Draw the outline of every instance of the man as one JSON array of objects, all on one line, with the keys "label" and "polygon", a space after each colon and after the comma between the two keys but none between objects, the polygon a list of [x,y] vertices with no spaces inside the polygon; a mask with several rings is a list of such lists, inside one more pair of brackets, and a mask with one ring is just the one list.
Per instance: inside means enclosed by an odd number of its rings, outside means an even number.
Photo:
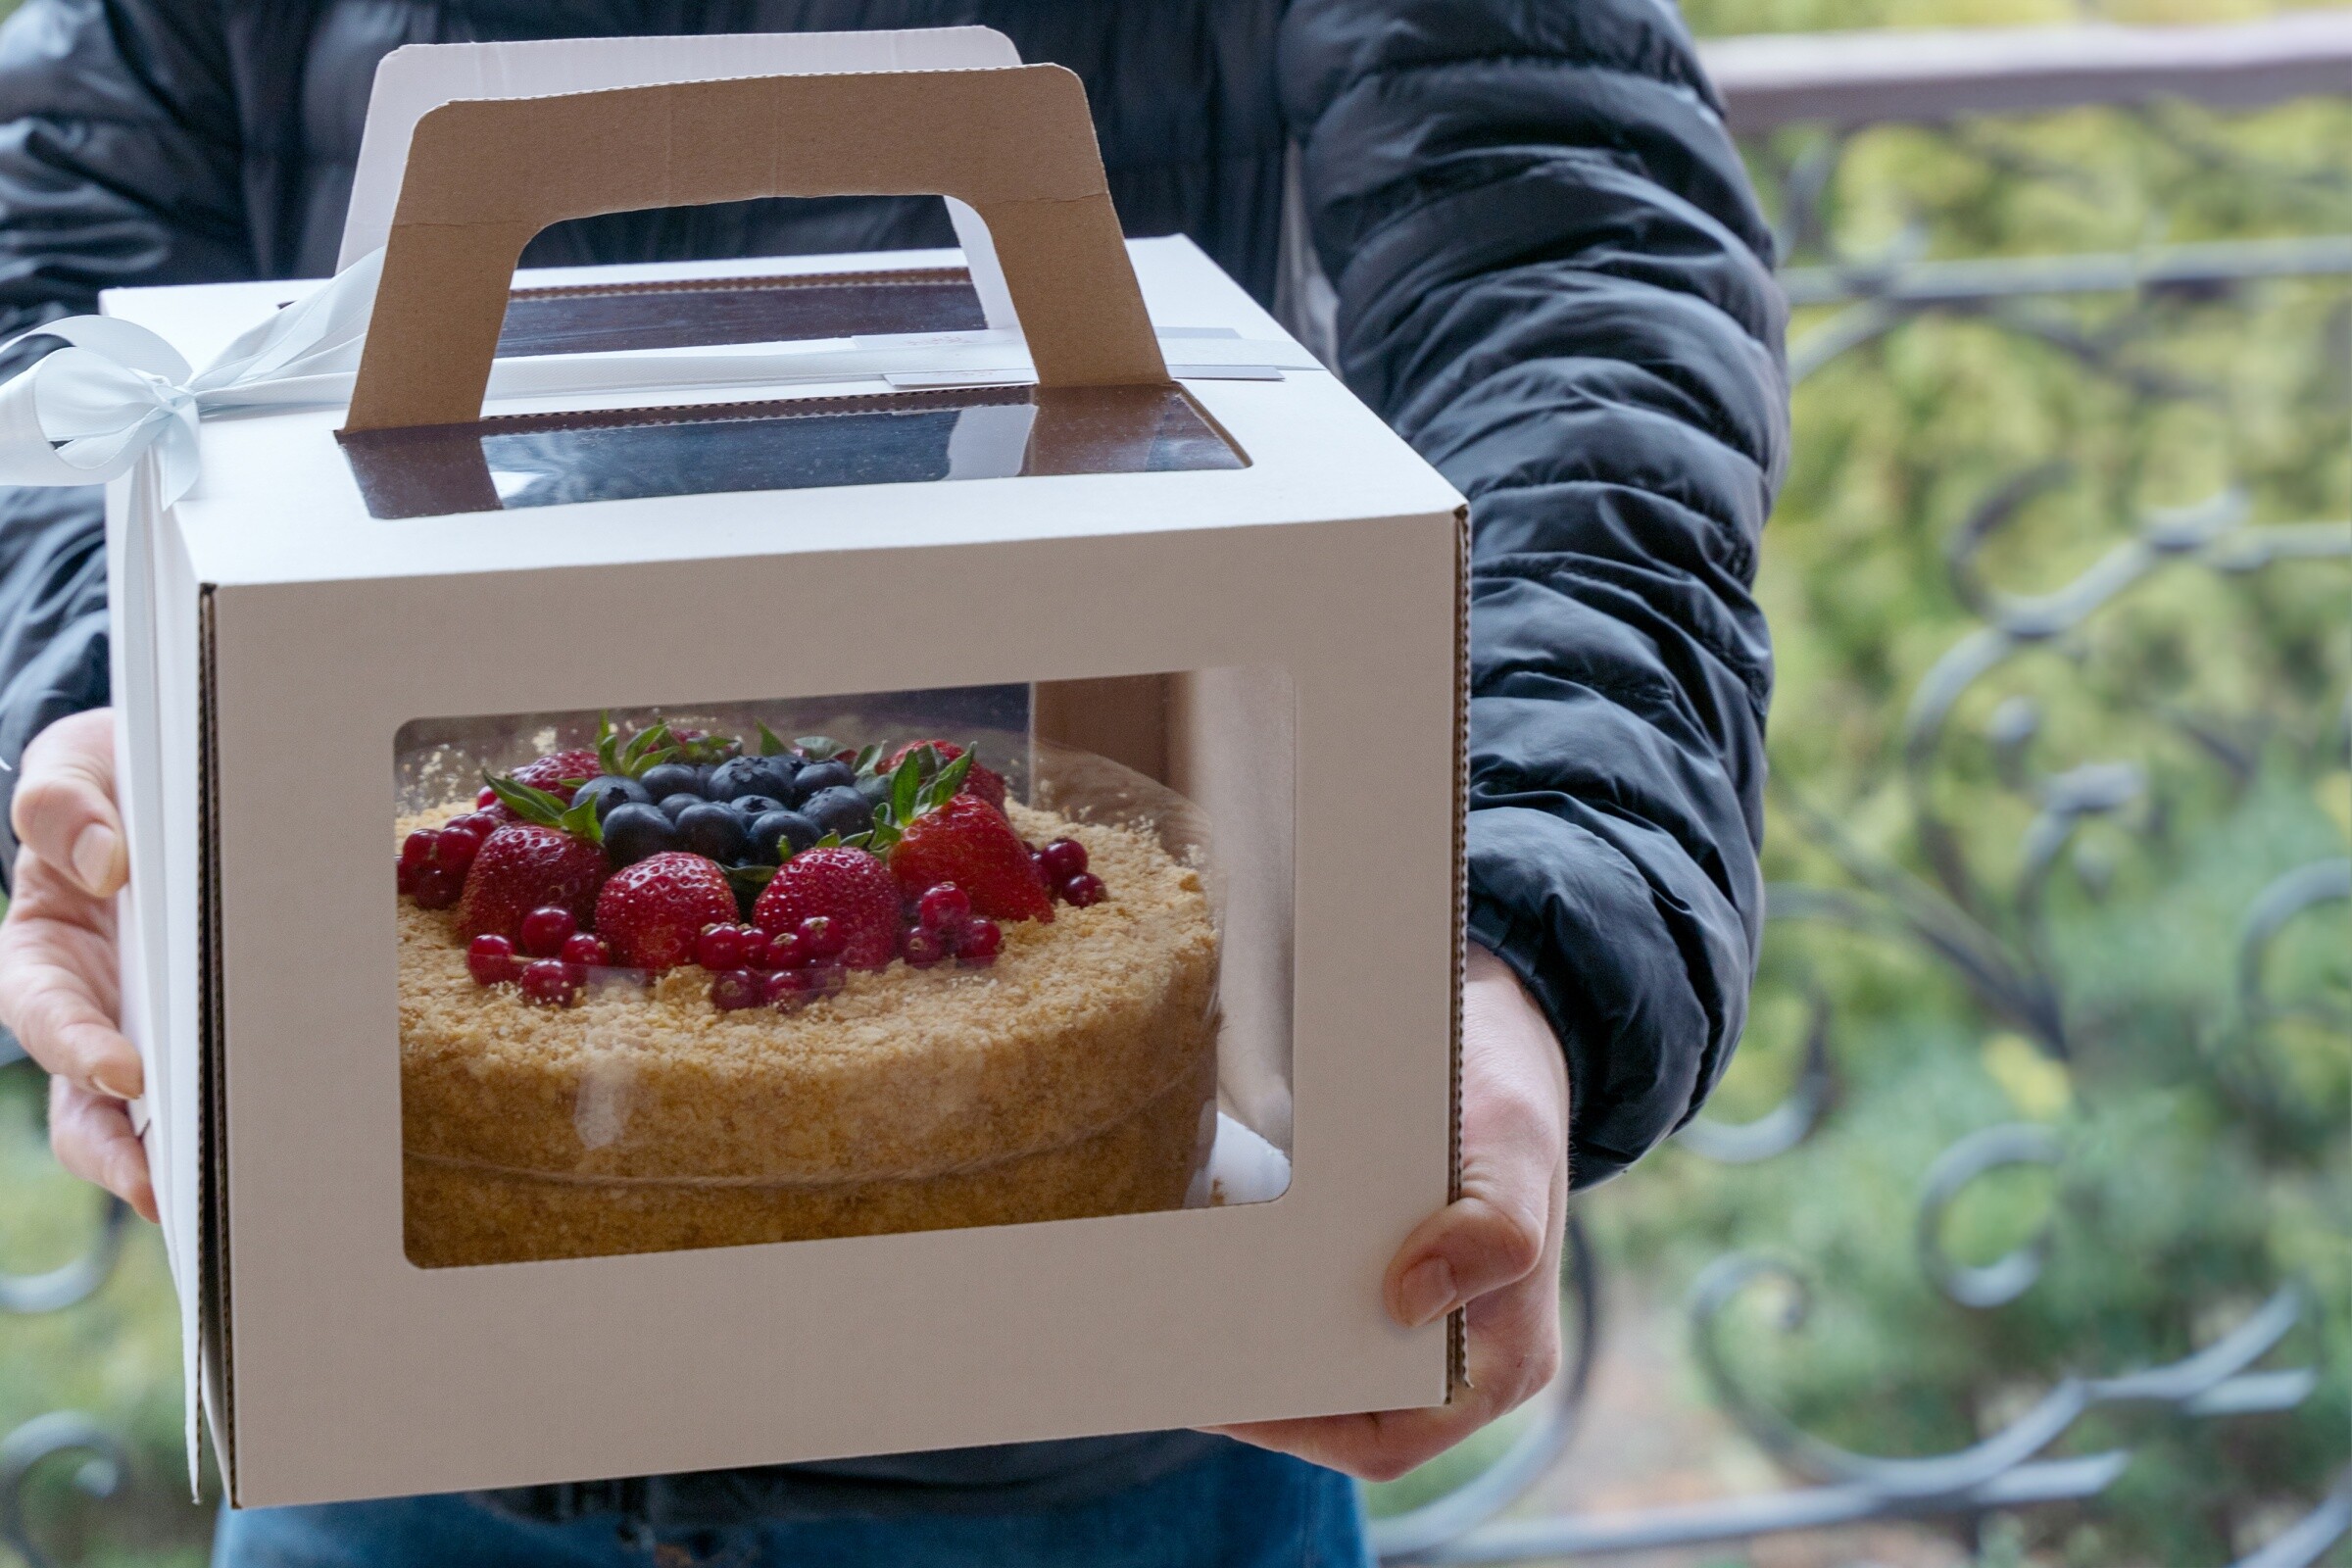
[{"label": "man", "polygon": [[[1296,213],[1337,293],[1333,347],[1347,380],[1474,502],[1470,965],[1465,1009],[1464,1196],[1407,1237],[1384,1282],[1389,1311],[1408,1325],[1468,1305],[1473,1390],[1446,1408],[1261,1425],[1221,1436],[1170,1434],[229,1516],[222,1560],[314,1563],[694,1560],[1245,1563],[1361,1560],[1361,1524],[1344,1479],[1398,1475],[1538,1391],[1558,1363],[1557,1259],[1567,1190],[1616,1174],[1696,1109],[1739,1036],[1762,906],[1756,866],[1769,646],[1747,584],[1785,444],[1786,393],[1770,241],[1680,23],[1659,0],[27,0],[0,40],[0,330],[85,311],[105,285],[322,274],[331,269],[374,62],[407,41],[986,23],[1087,80],[1113,196],[1130,233],[1186,231],[1261,298],[1297,305],[1298,269],[1284,270],[1286,161],[1296,144]],[[143,1158],[120,1102],[140,1089],[138,1062],[115,1029],[109,897],[126,874],[111,781],[99,506],[87,491],[0,491],[0,759],[18,764],[7,843],[14,900],[0,937],[0,1014],[53,1075],[52,1140],[64,1164],[151,1210]],[[586,220],[543,233],[524,259],[535,266],[948,244],[937,202],[872,199],[751,204]]]}]

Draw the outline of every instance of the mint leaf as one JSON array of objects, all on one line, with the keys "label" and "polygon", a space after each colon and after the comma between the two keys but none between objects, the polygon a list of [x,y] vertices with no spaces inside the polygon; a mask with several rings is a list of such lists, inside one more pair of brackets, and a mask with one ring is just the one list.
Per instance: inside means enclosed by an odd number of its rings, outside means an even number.
[{"label": "mint leaf", "polygon": [[788,744],[762,721],[756,721],[760,745],[758,756],[772,757],[786,754],[789,750]]},{"label": "mint leaf", "polygon": [[616,748],[616,733],[611,721],[609,710],[600,710],[596,749],[603,771],[607,774],[618,774],[621,770],[621,762]]},{"label": "mint leaf", "polygon": [[962,787],[973,761],[973,755],[969,750],[938,771],[924,786],[915,806],[916,815],[938,808],[955,796]]},{"label": "mint leaf", "polygon": [[891,777],[889,800],[890,814],[894,821],[903,823],[911,818],[921,783],[919,754],[910,755],[902,761]]},{"label": "mint leaf", "polygon": [[523,821],[568,833],[602,846],[602,835],[593,801],[567,806],[561,797],[506,776],[495,776],[484,772],[484,780],[500,799]]},{"label": "mint leaf", "polygon": [[724,873],[733,884],[757,891],[762,890],[775,875],[780,867],[759,865],[745,865],[724,868]]}]

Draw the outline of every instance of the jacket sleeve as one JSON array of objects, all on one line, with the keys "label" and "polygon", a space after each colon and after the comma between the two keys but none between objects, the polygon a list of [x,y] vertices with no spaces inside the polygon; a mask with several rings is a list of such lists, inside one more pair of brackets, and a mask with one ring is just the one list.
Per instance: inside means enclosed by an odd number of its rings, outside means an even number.
[{"label": "jacket sleeve", "polygon": [[[95,311],[97,293],[108,286],[237,278],[253,274],[238,177],[237,120],[214,6],[130,0],[27,0],[0,28],[0,342],[55,318]],[[16,846],[7,811],[24,747],[41,728],[64,714],[106,703],[109,689],[102,513],[99,490],[0,488],[0,864],[13,873]],[[14,374],[38,355],[38,341],[0,358],[0,376]]]},{"label": "jacket sleeve", "polygon": [[1771,241],[1686,33],[1662,0],[1591,0],[1546,7],[1506,0],[1297,0],[1282,28],[1281,72],[1316,250],[1339,294],[1339,368],[1351,385],[1472,501],[1470,932],[1511,965],[1547,1012],[1570,1062],[1573,1179],[1583,1187],[1617,1173],[1692,1114],[1717,1080],[1741,1030],[1763,910],[1757,860],[1771,651],[1750,588],[1758,540],[1786,449],[1785,308],[1771,275]]}]

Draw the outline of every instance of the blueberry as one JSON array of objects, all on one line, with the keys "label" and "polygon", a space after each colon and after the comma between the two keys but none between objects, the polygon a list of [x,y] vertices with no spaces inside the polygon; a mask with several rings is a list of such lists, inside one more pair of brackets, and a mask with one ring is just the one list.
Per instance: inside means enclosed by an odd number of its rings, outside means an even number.
[{"label": "blueberry", "polygon": [[824,790],[839,787],[853,787],[856,783],[856,775],[849,765],[836,760],[826,760],[811,764],[800,770],[792,782],[793,798],[804,811],[812,797]]},{"label": "blueberry", "polygon": [[574,795],[574,804],[584,800],[595,800],[597,812],[600,821],[608,817],[613,808],[622,804],[651,805],[654,799],[642,783],[632,778],[614,775],[601,775],[582,785]]},{"label": "blueberry", "polygon": [[683,793],[700,798],[703,793],[701,780],[696,768],[684,763],[665,762],[648,769],[639,779],[653,801],[662,802],[672,796]]},{"label": "blueberry", "polygon": [[780,844],[793,853],[808,848],[822,836],[822,831],[812,820],[798,812],[780,808],[763,813],[752,822],[750,829],[753,858],[760,864],[777,864],[785,856]]},{"label": "blueberry", "polygon": [[679,849],[679,836],[669,817],[659,808],[638,802],[623,802],[614,806],[603,820],[604,844],[609,857],[618,865],[626,865],[658,854]]},{"label": "blueberry", "polygon": [[727,865],[739,864],[749,853],[750,842],[745,821],[739,813],[719,803],[700,802],[682,811],[676,821],[676,832],[684,849]]},{"label": "blueberry", "polygon": [[779,798],[786,796],[792,789],[792,773],[788,767],[780,765],[774,758],[737,757],[717,765],[709,779],[708,792],[713,800],[731,800],[745,796]]},{"label": "blueberry", "polygon": [[696,806],[711,804],[699,794],[678,792],[660,799],[659,808],[674,823],[686,809]]},{"label": "blueberry", "polygon": [[773,797],[761,795],[743,795],[724,803],[750,822],[766,813],[788,809],[783,801]]},{"label": "blueberry", "polygon": [[818,825],[820,831],[834,833],[846,837],[870,829],[873,824],[872,807],[855,787],[835,786],[821,790],[802,804],[802,813]]}]

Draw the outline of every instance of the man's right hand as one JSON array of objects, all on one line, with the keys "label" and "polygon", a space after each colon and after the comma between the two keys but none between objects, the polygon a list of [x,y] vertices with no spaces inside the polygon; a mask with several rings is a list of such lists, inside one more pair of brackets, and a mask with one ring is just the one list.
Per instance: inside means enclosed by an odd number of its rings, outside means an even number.
[{"label": "man's right hand", "polygon": [[114,897],[127,879],[127,851],[114,796],[113,719],[110,710],[98,710],[65,717],[40,733],[25,750],[11,817],[20,847],[10,906],[0,927],[0,1016],[31,1057],[51,1073],[50,1131],[53,1151],[64,1168],[118,1195],[150,1221],[158,1217],[144,1149],[133,1131],[123,1102],[143,1093],[143,1068],[135,1050],[119,1030],[119,973]]}]

